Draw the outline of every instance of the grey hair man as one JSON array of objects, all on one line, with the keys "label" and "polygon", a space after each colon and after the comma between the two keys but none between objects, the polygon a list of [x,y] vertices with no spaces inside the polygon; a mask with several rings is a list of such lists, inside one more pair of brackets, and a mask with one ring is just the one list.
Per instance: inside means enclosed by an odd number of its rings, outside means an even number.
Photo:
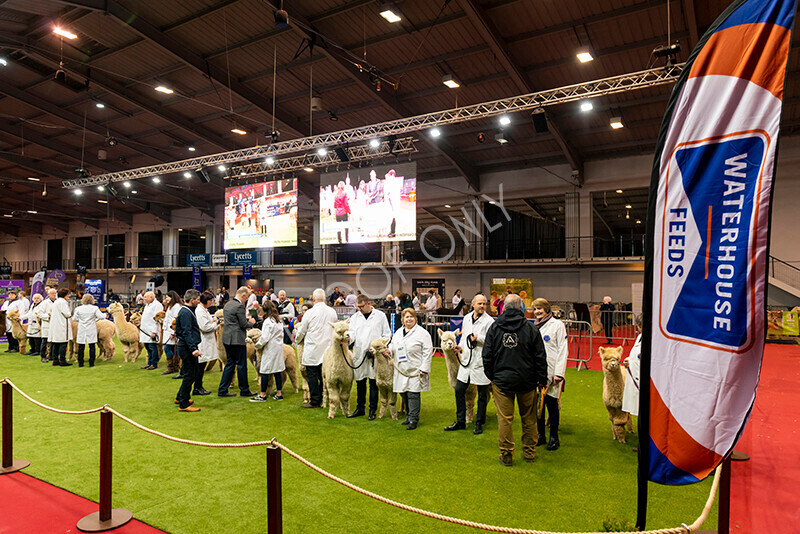
[{"label": "grey hair man", "polygon": [[325,303],[326,298],[325,291],[321,288],[316,288],[312,296],[315,305],[304,314],[296,336],[296,343],[304,343],[304,349],[301,363],[306,366],[307,380],[309,384],[310,396],[309,403],[300,405],[305,408],[320,408],[322,403],[322,361],[324,352],[330,344],[332,337],[332,330],[329,323],[335,323],[338,319],[337,312]]}]

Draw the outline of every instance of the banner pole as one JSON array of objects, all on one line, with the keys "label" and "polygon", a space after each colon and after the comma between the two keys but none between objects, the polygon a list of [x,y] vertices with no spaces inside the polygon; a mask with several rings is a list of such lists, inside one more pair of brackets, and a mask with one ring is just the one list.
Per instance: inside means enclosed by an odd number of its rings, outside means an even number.
[{"label": "banner pole", "polygon": [[719,493],[718,518],[718,534],[728,534],[730,531],[730,515],[731,493],[731,458],[730,455],[723,461],[720,480]]}]

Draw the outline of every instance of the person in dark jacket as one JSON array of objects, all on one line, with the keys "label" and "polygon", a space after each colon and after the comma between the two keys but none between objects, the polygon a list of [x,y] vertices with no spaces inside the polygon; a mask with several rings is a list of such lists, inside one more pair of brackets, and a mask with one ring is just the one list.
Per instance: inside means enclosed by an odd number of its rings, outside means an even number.
[{"label": "person in dark jacket", "polygon": [[227,356],[227,360],[223,371],[218,391],[218,397],[231,397],[236,395],[228,391],[232,381],[235,370],[237,374],[238,384],[241,397],[251,397],[255,394],[250,391],[247,373],[246,344],[246,331],[255,324],[255,319],[246,315],[245,306],[251,291],[248,286],[242,286],[237,291],[234,299],[228,302],[223,309],[223,332],[222,341]]},{"label": "person in dark jacket", "polygon": [[603,299],[603,303],[600,307],[601,317],[601,322],[603,326],[605,335],[607,339],[607,344],[613,344],[613,313],[615,309],[610,296],[605,296]]},{"label": "person in dark jacket", "polygon": [[181,364],[184,374],[175,402],[179,404],[179,410],[186,412],[197,412],[201,409],[193,406],[193,400],[189,399],[198,369],[198,358],[200,354],[199,345],[201,341],[201,335],[194,311],[197,305],[200,294],[197,290],[189,289],[184,294],[185,305],[181,307],[176,318],[175,335],[177,339],[177,350],[181,360]]},{"label": "person in dark jacket", "polygon": [[522,314],[523,302],[519,295],[511,294],[504,300],[504,311],[487,331],[482,354],[485,375],[493,382],[493,394],[497,412],[500,455],[498,459],[504,466],[511,466],[514,444],[512,427],[515,397],[518,405],[522,424],[523,459],[528,462],[534,461],[537,432],[537,390],[547,385],[547,362],[544,343],[538,330]]}]

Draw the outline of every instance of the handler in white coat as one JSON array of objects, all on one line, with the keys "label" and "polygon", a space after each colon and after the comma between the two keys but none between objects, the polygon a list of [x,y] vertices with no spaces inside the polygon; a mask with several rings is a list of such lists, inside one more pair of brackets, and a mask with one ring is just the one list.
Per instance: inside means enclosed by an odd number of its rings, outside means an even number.
[{"label": "handler in white coat", "polygon": [[198,347],[200,354],[198,358],[198,369],[193,387],[192,395],[207,395],[212,392],[203,387],[203,378],[207,362],[218,360],[218,348],[216,336],[216,332],[219,327],[219,319],[211,314],[207,308],[215,304],[215,298],[213,294],[207,291],[203,293],[199,297],[199,303],[195,310],[195,315],[201,334],[201,341]]},{"label": "handler in white coat", "polygon": [[76,342],[78,345],[78,367],[84,367],[84,354],[86,345],[89,344],[89,367],[93,367],[96,356],[96,345],[98,340],[97,325],[97,321],[105,319],[106,317],[95,304],[95,300],[93,296],[87,293],[82,297],[81,301],[82,305],[77,307],[73,313],[72,319],[78,323]]},{"label": "handler in white coat", "polygon": [[164,352],[167,362],[167,368],[161,375],[172,374],[179,371],[180,365],[180,358],[177,354],[177,340],[172,326],[175,321],[183,303],[182,300],[176,291],[170,290],[164,298],[163,303],[165,314],[162,325],[161,338]]},{"label": "handler in white coat", "polygon": [[461,430],[466,428],[466,391],[470,384],[476,384],[478,392],[477,412],[475,419],[474,434],[481,434],[485,423],[490,381],[484,374],[482,352],[487,331],[494,321],[486,312],[487,302],[485,295],[479,294],[472,299],[472,312],[463,317],[460,342],[456,349],[457,354],[461,362],[459,366],[455,388],[456,411],[456,422],[443,430],[448,431]]},{"label": "handler in white coat", "polygon": [[316,288],[313,293],[314,306],[304,314],[296,335],[296,344],[304,343],[304,349],[301,363],[306,366],[307,378],[310,394],[310,399],[308,403],[300,406],[306,408],[320,408],[322,404],[322,362],[324,353],[331,342],[333,332],[329,323],[334,323],[338,321],[338,317],[336,311],[325,303],[326,295],[324,289]]},{"label": "handler in white coat", "polygon": [[37,307],[41,305],[42,301],[42,296],[37,293],[33,295],[33,302],[27,312],[23,317],[27,322],[28,326],[26,335],[27,335],[29,346],[29,355],[41,355],[41,345],[42,347],[41,325],[37,319],[36,312]]},{"label": "handler in white coat", "polygon": [[270,375],[274,375],[276,386],[276,392],[272,399],[283,400],[282,391],[282,374],[285,369],[285,363],[283,355],[283,323],[273,302],[269,300],[263,304],[265,316],[262,326],[262,333],[255,345],[256,349],[262,351],[259,371],[261,390],[259,394],[251,398],[251,402],[265,402],[267,398],[268,379]]},{"label": "handler in white coat", "polygon": [[401,315],[403,326],[394,333],[391,342],[392,363],[394,367],[393,388],[394,392],[402,394],[407,410],[407,418],[401,423],[407,426],[407,430],[413,430],[418,426],[421,403],[421,392],[430,390],[430,374],[433,352],[433,345],[431,337],[427,330],[417,324],[416,312],[411,308],[407,308],[402,311]]},{"label": "handler in white coat", "polygon": [[[550,451],[558,450],[560,443],[558,434],[559,420],[559,403],[568,356],[568,348],[566,328],[563,322],[552,317],[551,307],[548,301],[542,298],[538,298],[533,301],[534,319],[534,325],[538,328],[544,343],[548,366],[548,385],[544,401],[545,406],[550,425],[550,438],[546,448]],[[545,443],[545,412],[544,408],[538,421],[538,435],[537,446]]]},{"label": "handler in white coat", "polygon": [[356,299],[357,312],[349,320],[349,332],[352,343],[354,372],[354,379],[357,385],[357,397],[356,410],[346,417],[351,418],[365,415],[365,407],[367,388],[367,381],[369,381],[369,413],[368,420],[373,421],[376,417],[376,413],[379,397],[379,392],[377,388],[373,357],[369,350],[371,342],[379,338],[390,339],[391,331],[385,314],[372,306],[369,298],[362,293]]},{"label": "handler in white coat", "polygon": [[58,297],[53,304],[50,315],[49,334],[48,340],[51,344],[51,351],[54,366],[71,366],[72,364],[66,362],[66,351],[68,342],[72,339],[72,325],[70,320],[72,315],[69,304],[66,300],[69,296],[71,292],[66,288],[62,288],[57,293]]},{"label": "handler in white coat", "polygon": [[[639,402],[640,375],[641,357],[641,348],[642,334],[640,332],[624,364],[627,369],[626,373],[622,404],[622,410],[634,416],[638,416]],[[635,316],[635,325],[641,332],[641,315]]]},{"label": "handler in white coat", "polygon": [[141,369],[153,370],[157,368],[159,357],[159,351],[158,344],[161,333],[161,328],[155,319],[155,314],[164,310],[162,304],[156,300],[153,292],[146,292],[144,296],[145,307],[143,311],[139,327],[140,331],[140,336],[139,341],[145,344],[148,357],[148,364]]},{"label": "handler in white coat", "polygon": [[41,327],[41,340],[42,346],[40,351],[42,363],[47,363],[49,356],[52,360],[52,354],[49,340],[50,322],[50,317],[53,305],[57,297],[57,290],[53,289],[49,289],[42,302],[35,310],[36,315],[39,320]]}]

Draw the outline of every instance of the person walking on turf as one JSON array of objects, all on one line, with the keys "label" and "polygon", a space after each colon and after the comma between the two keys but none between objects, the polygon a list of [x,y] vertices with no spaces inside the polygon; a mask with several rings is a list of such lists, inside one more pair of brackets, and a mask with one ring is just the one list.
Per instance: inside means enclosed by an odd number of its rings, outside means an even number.
[{"label": "person walking on turf", "polygon": [[430,375],[433,352],[433,345],[431,337],[427,330],[418,324],[416,313],[413,308],[406,308],[401,313],[402,327],[395,332],[391,341],[390,348],[394,370],[393,383],[393,392],[402,394],[407,410],[407,417],[401,424],[407,425],[406,430],[413,430],[417,428],[421,407],[421,392],[430,391]]},{"label": "person walking on turf", "polygon": [[78,344],[78,367],[84,367],[84,356],[86,344],[89,346],[89,367],[93,367],[95,362],[96,354],[96,346],[98,338],[97,327],[97,322],[106,318],[106,317],[95,304],[95,300],[93,296],[87,293],[82,297],[81,301],[82,305],[77,307],[73,313],[72,319],[78,323],[77,334],[75,342]]},{"label": "person walking on turf", "polygon": [[353,345],[353,353],[354,377],[357,387],[357,395],[356,410],[346,417],[353,418],[365,415],[365,408],[367,388],[369,382],[369,413],[368,420],[373,421],[376,417],[376,413],[379,397],[379,393],[376,382],[373,356],[369,351],[371,342],[379,338],[390,339],[392,334],[385,314],[373,308],[369,298],[362,293],[356,299],[357,312],[350,319],[349,326],[350,338]]},{"label": "person walking on turf", "polygon": [[243,286],[237,290],[234,298],[225,305],[223,311],[223,345],[226,351],[227,359],[218,390],[218,397],[232,397],[236,395],[228,391],[233,379],[234,372],[236,372],[241,396],[253,396],[253,392],[249,391],[246,354],[246,331],[255,323],[255,319],[247,316],[245,304],[248,300],[251,291],[249,287]]},{"label": "person walking on turf", "polygon": [[260,379],[260,393],[251,398],[250,402],[265,402],[267,398],[268,381],[271,374],[274,378],[276,390],[273,399],[278,401],[283,400],[282,391],[282,374],[285,369],[285,363],[283,355],[283,323],[275,305],[270,299],[263,303],[264,318],[261,330],[261,336],[255,344],[256,349],[261,351],[261,355],[259,371]]},{"label": "person walking on turf", "polygon": [[68,342],[72,339],[72,327],[70,319],[72,315],[69,304],[66,300],[69,296],[71,292],[66,288],[61,288],[57,294],[58,297],[53,304],[50,316],[50,323],[49,336],[48,340],[51,344],[51,353],[53,360],[53,366],[60,366],[64,367],[73,365],[66,362],[66,351]]},{"label": "person walking on turf", "polygon": [[550,439],[546,449],[552,451],[557,450],[560,446],[559,436],[560,400],[568,356],[568,348],[566,327],[562,321],[553,318],[549,302],[543,298],[538,298],[533,301],[534,324],[539,330],[543,340],[547,356],[548,370],[548,386],[544,400],[544,406],[537,422],[538,433],[537,446],[546,444],[545,427],[546,419],[549,419],[550,433]]},{"label": "person walking on turf", "polygon": [[498,437],[500,452],[498,459],[504,466],[512,466],[514,446],[512,426],[514,414],[514,400],[518,404],[522,425],[523,458],[528,462],[533,462],[535,458],[537,414],[537,390],[547,385],[547,359],[543,340],[538,330],[522,314],[523,301],[518,295],[510,294],[504,300],[504,311],[491,326],[486,334],[482,355],[485,375],[493,382],[493,393],[498,422]]},{"label": "person walking on turf", "polygon": [[156,322],[155,317],[156,313],[163,311],[163,306],[155,297],[154,292],[146,292],[144,296],[144,302],[145,306],[142,314],[139,328],[140,332],[140,343],[144,343],[148,358],[147,365],[142,367],[142,369],[153,370],[157,368],[159,357],[159,349],[158,344],[161,333],[161,326]]},{"label": "person walking on turf", "polygon": [[470,384],[476,384],[478,392],[476,418],[473,434],[481,434],[485,423],[490,381],[484,373],[482,354],[486,333],[495,320],[486,313],[487,300],[484,295],[478,294],[472,299],[472,307],[473,311],[464,317],[460,342],[455,349],[460,361],[455,388],[456,411],[456,422],[443,430],[448,431],[462,430],[466,428],[466,391]]},{"label": "person walking on turf", "polygon": [[201,335],[194,311],[199,299],[199,292],[194,289],[188,289],[183,296],[184,304],[179,311],[176,318],[175,335],[178,339],[177,348],[184,374],[175,402],[179,405],[179,411],[188,412],[198,412],[200,408],[192,406],[191,392],[195,381],[198,368],[198,358],[201,354],[199,348],[201,341]]},{"label": "person walking on turf", "polygon": [[310,395],[309,402],[300,406],[304,408],[320,408],[322,404],[322,363],[324,352],[330,344],[332,337],[332,329],[329,323],[335,323],[338,319],[336,311],[325,303],[326,298],[325,291],[318,287],[313,293],[314,306],[304,314],[296,335],[296,343],[304,343],[304,349],[301,364],[305,365],[306,369]]}]

